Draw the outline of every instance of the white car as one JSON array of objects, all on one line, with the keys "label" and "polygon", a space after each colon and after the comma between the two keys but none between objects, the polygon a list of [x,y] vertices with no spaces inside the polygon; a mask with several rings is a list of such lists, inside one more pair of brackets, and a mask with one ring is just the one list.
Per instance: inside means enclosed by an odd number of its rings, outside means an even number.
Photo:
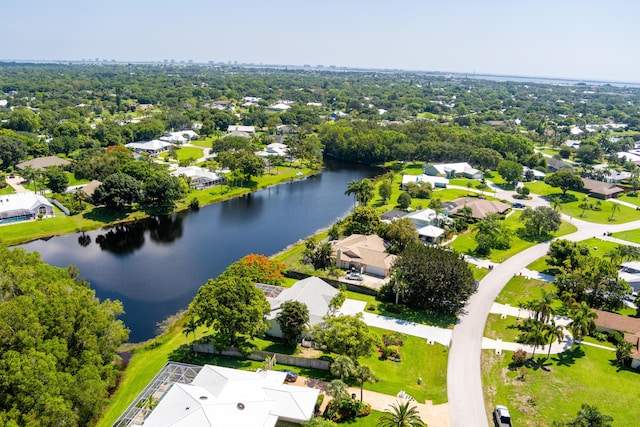
[{"label": "white car", "polygon": [[506,406],[500,405],[496,405],[493,415],[494,423],[496,427],[512,427],[511,419],[509,411]]},{"label": "white car", "polygon": [[347,279],[352,280],[362,281],[363,279],[362,275],[360,273],[352,272],[347,274]]}]

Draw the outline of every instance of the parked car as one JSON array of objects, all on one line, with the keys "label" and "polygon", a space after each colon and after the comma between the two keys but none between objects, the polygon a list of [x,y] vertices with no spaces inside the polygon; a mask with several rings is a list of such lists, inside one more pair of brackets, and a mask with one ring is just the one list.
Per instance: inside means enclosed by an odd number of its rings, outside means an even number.
[{"label": "parked car", "polygon": [[12,179],[16,177],[15,174],[11,173],[8,177]]},{"label": "parked car", "polygon": [[517,202],[512,204],[512,208],[520,209],[524,209],[525,207],[525,205],[521,203],[517,203]]},{"label": "parked car", "polygon": [[494,423],[496,427],[512,427],[511,419],[509,411],[506,406],[500,405],[496,405],[493,415]]},{"label": "parked car", "polygon": [[285,382],[295,382],[297,379],[298,375],[296,372],[289,370],[282,369],[280,371],[282,372],[286,372]]},{"label": "parked car", "polygon": [[360,273],[352,272],[347,274],[347,279],[351,280],[355,280],[360,281],[364,279]]},{"label": "parked car", "polygon": [[630,302],[634,302],[637,297],[637,293],[635,292],[633,292],[633,293],[625,295],[623,298],[625,298],[623,299]]}]

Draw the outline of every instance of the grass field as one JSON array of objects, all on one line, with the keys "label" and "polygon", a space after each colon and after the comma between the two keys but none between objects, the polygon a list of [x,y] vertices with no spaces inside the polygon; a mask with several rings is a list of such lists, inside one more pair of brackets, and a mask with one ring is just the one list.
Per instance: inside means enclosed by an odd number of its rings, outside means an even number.
[{"label": "grass field", "polygon": [[566,421],[575,417],[583,402],[597,406],[601,412],[613,416],[615,426],[628,426],[637,425],[637,421],[640,416],[640,406],[637,405],[640,374],[636,372],[617,368],[615,360],[615,352],[584,345],[559,355],[552,355],[550,359],[544,361],[545,354],[535,360],[544,362],[526,368],[524,381],[517,380],[518,373],[508,368],[513,352],[505,352],[500,356],[490,351],[483,351],[482,355],[483,389],[485,393],[485,403],[488,417],[495,404],[503,404],[509,407],[514,425],[523,426],[551,426],[553,421]]},{"label": "grass field", "polygon": [[14,188],[8,185],[6,187],[2,188],[0,188],[0,195],[3,195],[14,194]]},{"label": "grass field", "polygon": [[555,286],[550,283],[533,279],[528,279],[523,276],[514,276],[505,286],[496,299],[496,303],[509,304],[512,306],[518,306],[519,302],[540,298],[542,289],[548,292],[555,290]]},{"label": "grass field", "polygon": [[495,339],[501,339],[506,342],[516,342],[520,332],[516,327],[517,321],[516,317],[509,316],[504,319],[503,320],[499,314],[488,314],[487,321],[485,326],[484,337]]},{"label": "grass field", "polygon": [[640,229],[636,229],[632,230],[622,232],[614,233],[613,232],[612,237],[613,237],[631,242],[637,243],[640,244]]}]

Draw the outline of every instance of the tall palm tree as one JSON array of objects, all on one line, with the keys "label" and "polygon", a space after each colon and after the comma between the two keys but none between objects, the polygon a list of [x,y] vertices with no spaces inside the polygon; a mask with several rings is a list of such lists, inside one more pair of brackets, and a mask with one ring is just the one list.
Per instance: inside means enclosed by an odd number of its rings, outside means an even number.
[{"label": "tall palm tree", "polygon": [[564,337],[564,330],[562,326],[556,324],[555,320],[551,320],[551,322],[547,325],[545,325],[545,332],[548,344],[549,345],[547,359],[550,357],[550,353],[553,342],[557,340],[558,343],[561,343]]},{"label": "tall palm tree", "polygon": [[394,404],[390,405],[391,409],[386,409],[384,414],[378,419],[377,427],[425,427],[425,423],[421,419],[415,406],[409,408],[410,400],[405,402],[397,402]]},{"label": "tall palm tree", "polygon": [[188,334],[193,334],[194,341],[196,337],[196,332],[198,327],[198,323],[192,315],[190,315],[188,319],[185,322],[183,326],[182,333],[186,336],[190,335]]},{"label": "tall palm tree", "polygon": [[333,362],[330,367],[331,374],[340,377],[340,380],[344,381],[344,379],[350,377],[354,373],[355,369],[355,365],[352,359],[347,356],[338,356]]},{"label": "tall palm tree", "polygon": [[573,336],[574,340],[572,344],[572,350],[576,341],[580,342],[583,337],[593,332],[596,328],[595,319],[597,319],[597,313],[590,309],[586,302],[582,301],[580,304],[575,303],[569,313],[569,317],[572,319],[568,326]]},{"label": "tall palm tree", "polygon": [[535,312],[535,318],[542,323],[545,324],[551,319],[555,312],[552,305],[556,298],[556,294],[552,292],[547,292],[543,289],[541,289],[541,298],[537,300],[531,301],[530,309]]},{"label": "tall palm tree", "polygon": [[579,410],[575,419],[570,421],[568,425],[572,426],[599,427],[611,427],[613,419],[610,415],[602,414],[596,406],[583,403],[580,410]]},{"label": "tall palm tree", "polygon": [[345,195],[353,195],[354,197],[354,207],[355,207],[359,198],[358,196],[362,190],[362,181],[357,180],[353,180],[347,184],[347,190],[345,191]]},{"label": "tall palm tree", "polygon": [[363,365],[358,365],[353,373],[353,377],[360,382],[360,391],[361,403],[363,400],[363,387],[365,382],[371,382],[375,381],[375,374],[369,366]]},{"label": "tall palm tree", "polygon": [[620,210],[620,208],[618,204],[614,202],[612,204],[612,208],[610,218],[609,216],[609,221],[613,221],[615,213]]},{"label": "tall palm tree", "polygon": [[545,328],[543,324],[539,321],[532,318],[530,322],[525,322],[525,327],[526,329],[523,338],[524,343],[533,346],[533,350],[531,358],[533,360],[535,356],[536,349],[540,346],[544,346],[547,342],[547,338],[545,332]]}]

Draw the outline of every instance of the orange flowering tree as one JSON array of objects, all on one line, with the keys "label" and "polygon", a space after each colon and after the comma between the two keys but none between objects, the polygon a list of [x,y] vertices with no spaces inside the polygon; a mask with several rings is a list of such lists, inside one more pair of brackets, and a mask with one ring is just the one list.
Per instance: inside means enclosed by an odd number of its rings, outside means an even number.
[{"label": "orange flowering tree", "polygon": [[249,254],[228,267],[223,274],[224,275],[247,278],[256,283],[261,283],[273,285],[282,285],[284,281],[284,277],[282,272],[285,266],[284,263],[274,260],[260,254]]}]

